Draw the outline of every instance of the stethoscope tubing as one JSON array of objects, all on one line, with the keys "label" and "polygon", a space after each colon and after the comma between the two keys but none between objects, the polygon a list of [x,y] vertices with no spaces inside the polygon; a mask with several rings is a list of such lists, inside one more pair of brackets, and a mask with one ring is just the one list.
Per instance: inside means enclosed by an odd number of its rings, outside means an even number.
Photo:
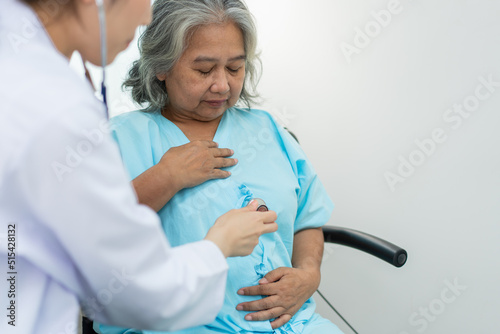
[{"label": "stethoscope tubing", "polygon": [[109,120],[109,114],[107,100],[107,95],[105,81],[106,76],[105,74],[106,70],[107,58],[107,47],[106,24],[106,20],[105,15],[104,4],[103,0],[95,0],[98,8],[98,14],[100,30],[100,42],[101,58],[102,74],[101,93],[104,105],[105,105],[106,116]]}]

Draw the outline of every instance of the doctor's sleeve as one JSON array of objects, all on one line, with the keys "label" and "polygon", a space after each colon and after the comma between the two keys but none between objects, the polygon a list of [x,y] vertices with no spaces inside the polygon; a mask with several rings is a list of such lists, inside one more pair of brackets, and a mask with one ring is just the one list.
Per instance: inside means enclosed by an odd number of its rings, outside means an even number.
[{"label": "doctor's sleeve", "polygon": [[300,230],[320,227],[327,223],[333,210],[333,204],[311,163],[298,143],[285,129],[276,124],[277,130],[281,140],[281,144],[288,157],[290,163],[298,181],[299,187],[297,194],[298,200],[298,206],[296,219],[294,229],[295,234]]},{"label": "doctor's sleeve", "polygon": [[[45,246],[66,254],[71,261],[66,267],[78,278],[76,283],[52,272],[48,272],[55,280],[78,296],[87,315],[97,321],[118,326],[156,330],[175,330],[212,322],[223,303],[228,263],[216,245],[208,241],[202,241],[178,247],[171,248],[161,228],[158,216],[150,208],[138,204],[127,174],[123,167],[117,146],[108,134],[89,136],[101,130],[99,125],[103,120],[96,114],[88,114],[97,108],[84,100],[77,111],[63,113],[43,126],[43,133],[34,135],[32,141],[19,158],[20,163],[14,175],[18,180],[27,208],[37,220],[58,241]],[[103,291],[109,292],[106,299],[101,298]]]}]

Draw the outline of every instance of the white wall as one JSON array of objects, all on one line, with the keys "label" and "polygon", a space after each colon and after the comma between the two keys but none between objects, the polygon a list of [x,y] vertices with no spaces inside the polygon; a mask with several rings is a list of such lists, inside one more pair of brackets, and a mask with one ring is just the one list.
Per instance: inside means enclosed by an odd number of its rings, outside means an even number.
[{"label": "white wall", "polygon": [[[324,262],[321,290],[360,333],[372,334],[457,333],[497,333],[494,319],[500,310],[499,260],[500,248],[500,153],[496,144],[500,142],[500,113],[500,2],[489,0],[404,0],[398,1],[322,0],[247,0],[258,24],[264,71],[260,89],[265,100],[261,105],[295,131],[334,201],[336,208],[329,224],[351,227],[385,238],[408,249],[409,259],[405,267],[397,269],[357,251],[338,246],[327,246]],[[113,114],[132,109],[132,105],[117,89],[132,59],[138,55],[132,48],[110,70],[108,83]],[[392,8],[391,20],[378,30],[373,13]],[[319,300],[319,311],[350,333]],[[392,188],[386,179],[386,173],[401,174]],[[358,49],[349,58],[340,50],[348,44]],[[355,30],[366,28],[373,37],[363,40]],[[465,117],[448,109],[464,104]],[[401,159],[411,160],[417,167],[401,166]],[[427,156],[415,142],[426,143]],[[483,80],[495,82],[492,87],[484,87]],[[448,285],[459,285],[454,291]],[[437,143],[429,144],[433,136]]]}]

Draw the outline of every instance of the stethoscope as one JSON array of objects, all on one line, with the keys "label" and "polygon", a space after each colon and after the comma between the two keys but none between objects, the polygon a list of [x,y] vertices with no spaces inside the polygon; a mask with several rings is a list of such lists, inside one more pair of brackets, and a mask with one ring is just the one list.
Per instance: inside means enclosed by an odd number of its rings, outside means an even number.
[{"label": "stethoscope", "polygon": [[105,81],[105,72],[107,61],[107,51],[106,28],[106,22],[105,17],[104,4],[103,0],[94,0],[98,8],[98,15],[100,30],[100,41],[101,57],[102,77],[101,90],[101,94],[105,108],[106,116],[109,120],[109,114],[107,100]]}]

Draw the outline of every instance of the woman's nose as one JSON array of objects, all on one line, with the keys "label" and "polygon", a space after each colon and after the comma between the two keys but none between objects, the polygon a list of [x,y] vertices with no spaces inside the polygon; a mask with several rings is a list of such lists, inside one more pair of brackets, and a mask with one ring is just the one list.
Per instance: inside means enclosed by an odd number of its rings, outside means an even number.
[{"label": "woman's nose", "polygon": [[217,70],[214,76],[214,81],[211,87],[212,92],[221,94],[226,93],[230,90],[229,81],[227,76],[228,74],[224,72],[226,71],[224,69],[218,70]]}]

